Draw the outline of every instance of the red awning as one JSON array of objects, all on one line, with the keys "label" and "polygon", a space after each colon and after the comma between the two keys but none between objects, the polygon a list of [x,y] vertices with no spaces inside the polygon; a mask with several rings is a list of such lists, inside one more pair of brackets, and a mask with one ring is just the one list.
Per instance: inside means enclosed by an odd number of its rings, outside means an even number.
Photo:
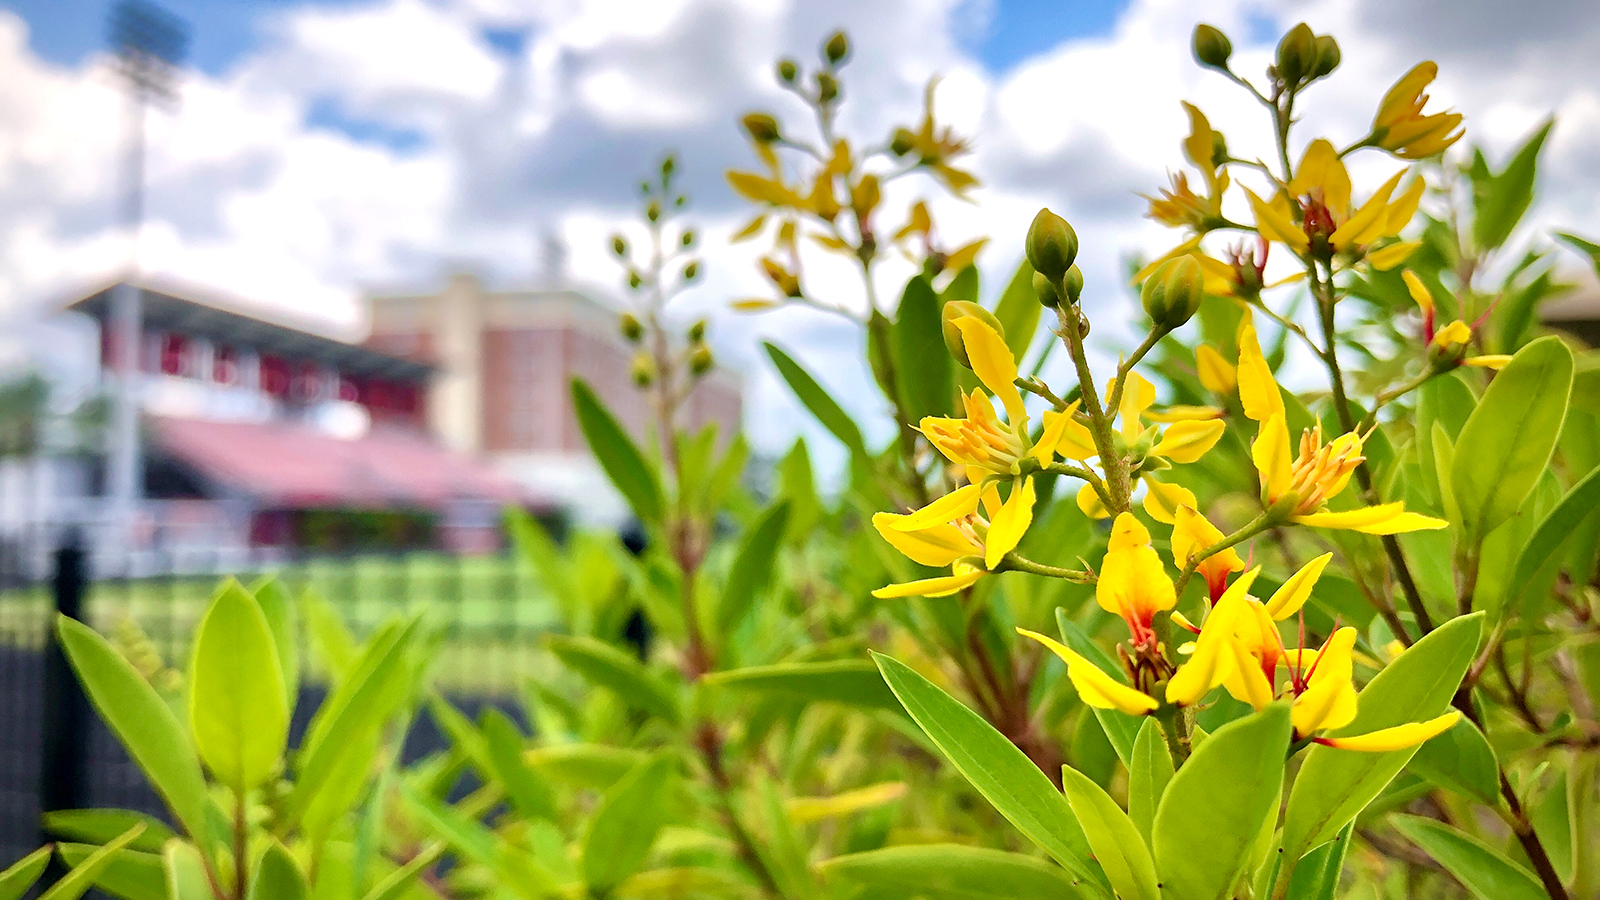
[{"label": "red awning", "polygon": [[158,448],[225,489],[251,496],[264,505],[289,508],[331,507],[350,508],[437,508],[454,501],[519,502],[524,499],[521,487],[477,460],[441,447],[418,435],[380,429],[356,440],[344,440],[301,424],[225,422],[153,416],[149,421]]}]

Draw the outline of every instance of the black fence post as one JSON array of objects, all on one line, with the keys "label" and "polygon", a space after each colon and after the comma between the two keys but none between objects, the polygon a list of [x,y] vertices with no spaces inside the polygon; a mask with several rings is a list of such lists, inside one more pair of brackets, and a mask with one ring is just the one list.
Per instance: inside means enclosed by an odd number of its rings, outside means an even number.
[{"label": "black fence post", "polygon": [[[41,723],[39,808],[41,812],[88,807],[88,777],[90,706],[56,637],[53,617],[44,650],[44,666],[41,682]],[[82,620],[86,585],[85,556],[81,535],[74,531],[68,533],[54,555],[52,590],[55,612],[72,619]],[[41,843],[48,839],[41,822]]]}]

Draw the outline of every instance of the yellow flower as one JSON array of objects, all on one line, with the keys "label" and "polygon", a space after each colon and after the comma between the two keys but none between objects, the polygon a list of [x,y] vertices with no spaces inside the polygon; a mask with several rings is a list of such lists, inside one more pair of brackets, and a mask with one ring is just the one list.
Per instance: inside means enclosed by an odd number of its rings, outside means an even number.
[{"label": "yellow flower", "polygon": [[[1287,245],[1297,254],[1328,258],[1337,253],[1361,254],[1369,244],[1397,235],[1413,218],[1426,185],[1419,176],[1397,198],[1395,194],[1405,170],[1396,173],[1358,207],[1354,205],[1350,177],[1333,144],[1320,138],[1308,145],[1286,193],[1281,191],[1267,201],[1247,189],[1247,196],[1255,215],[1257,230],[1263,238]],[[1379,261],[1392,266],[1394,252],[1385,247]],[[1297,222],[1292,203],[1299,205],[1300,216]]]},{"label": "yellow flower", "polygon": [[1175,588],[1151,542],[1149,531],[1129,513],[1125,512],[1117,516],[1096,585],[1096,601],[1102,608],[1121,617],[1127,623],[1135,646],[1155,641],[1151,626],[1155,613],[1173,608],[1176,601]]},{"label": "yellow flower", "polygon": [[1317,743],[1342,749],[1367,752],[1387,752],[1417,745],[1453,727],[1461,713],[1452,711],[1425,721],[1408,723],[1359,735],[1336,737],[1317,736],[1317,732],[1339,729],[1349,724],[1356,715],[1359,697],[1352,683],[1352,650],[1356,637],[1355,629],[1347,627],[1337,630],[1312,660],[1298,660],[1294,675],[1296,696],[1291,709],[1291,716],[1297,739],[1309,738]]},{"label": "yellow flower", "polygon": [[[923,566],[952,568],[950,575],[890,585],[873,591],[873,596],[882,599],[915,596],[941,597],[963,590],[994,570],[1017,545],[1031,524],[1036,493],[1031,477],[1014,481],[1010,496],[1002,503],[995,485],[966,485],[912,513],[903,515],[883,512],[875,513],[872,523],[881,536],[899,552]],[[978,513],[980,503],[993,517],[988,520]]]},{"label": "yellow flower", "polygon": [[1217,136],[1202,112],[1191,104],[1183,103],[1191,122],[1191,133],[1183,142],[1184,154],[1201,173],[1206,186],[1206,196],[1199,196],[1189,187],[1187,173],[1170,174],[1171,188],[1160,190],[1161,198],[1144,195],[1151,205],[1148,217],[1173,227],[1187,227],[1202,233],[1225,224],[1221,209],[1223,197],[1230,183],[1230,176],[1216,165]]},{"label": "yellow flower", "polygon": [[[1225,431],[1221,410],[1210,407],[1176,406],[1157,412],[1150,411],[1156,395],[1154,386],[1136,372],[1129,372],[1117,409],[1108,411],[1118,425],[1115,437],[1120,449],[1135,456],[1136,467],[1132,474],[1135,484],[1142,479],[1146,486],[1144,508],[1154,519],[1170,524],[1178,506],[1182,504],[1195,505],[1194,495],[1186,489],[1158,481],[1145,469],[1144,462],[1154,460],[1184,464],[1195,462],[1215,445]],[[1093,518],[1104,518],[1110,515],[1093,488],[1086,484],[1080,489],[1077,499],[1080,509]],[[1105,390],[1108,405],[1117,385],[1114,378]],[[1146,420],[1166,427],[1146,426]]]},{"label": "yellow flower", "polygon": [[1294,522],[1315,527],[1354,530],[1370,534],[1388,534],[1447,527],[1446,521],[1406,511],[1401,501],[1337,512],[1325,510],[1326,504],[1344,490],[1357,466],[1365,460],[1362,454],[1363,437],[1358,433],[1346,433],[1324,443],[1320,423],[1302,433],[1297,453],[1293,452],[1281,393],[1260,350],[1249,314],[1240,326],[1239,395],[1246,416],[1260,423],[1258,434],[1252,445],[1252,458],[1261,478],[1263,499],[1268,508]]},{"label": "yellow flower", "polygon": [[1422,111],[1429,98],[1423,91],[1437,77],[1437,65],[1430,60],[1417,65],[1392,86],[1381,102],[1373,122],[1371,140],[1377,145],[1399,157],[1407,159],[1421,159],[1441,152],[1460,138],[1463,132],[1458,130],[1463,118],[1461,114],[1447,111],[1423,116]]},{"label": "yellow flower", "polygon": [[1203,387],[1214,394],[1231,395],[1237,387],[1237,378],[1235,367],[1226,360],[1220,352],[1209,344],[1200,344],[1195,351],[1198,374]]},{"label": "yellow flower", "polygon": [[1066,663],[1068,678],[1088,706],[1103,709],[1114,709],[1130,715],[1148,714],[1159,706],[1159,702],[1144,692],[1123,683],[1100,669],[1091,662],[1062,644],[1044,635],[1018,627],[1017,632],[1045,646]]},{"label": "yellow flower", "polygon": [[973,316],[963,316],[954,320],[975,375],[1006,410],[1006,421],[1000,421],[989,398],[978,389],[963,397],[965,418],[925,417],[917,428],[943,456],[966,469],[967,479],[977,485],[990,478],[1010,478],[1024,473],[1023,462],[1030,459],[1035,466],[1051,462],[1058,451],[1071,458],[1080,459],[1093,454],[1092,440],[1086,427],[1074,420],[1076,404],[1061,412],[1051,410],[1043,413],[1043,431],[1037,443],[1032,440],[1022,398],[1015,384],[1018,373],[1016,361],[1003,339],[989,324]]},{"label": "yellow flower", "polygon": [[1430,356],[1443,363],[1494,369],[1503,368],[1511,359],[1510,355],[1496,354],[1466,357],[1466,349],[1473,335],[1472,327],[1458,319],[1440,329],[1435,329],[1435,306],[1431,293],[1423,282],[1409,269],[1401,273],[1410,295],[1422,311],[1424,339],[1428,341]]},{"label": "yellow flower", "polygon": [[[1185,568],[1194,555],[1222,541],[1225,536],[1190,505],[1182,505],[1177,508],[1171,540],[1171,549],[1175,565]],[[1208,588],[1209,597],[1213,602],[1220,598],[1225,590],[1228,574],[1243,571],[1246,565],[1231,546],[1198,562],[1195,571],[1203,577]]]}]

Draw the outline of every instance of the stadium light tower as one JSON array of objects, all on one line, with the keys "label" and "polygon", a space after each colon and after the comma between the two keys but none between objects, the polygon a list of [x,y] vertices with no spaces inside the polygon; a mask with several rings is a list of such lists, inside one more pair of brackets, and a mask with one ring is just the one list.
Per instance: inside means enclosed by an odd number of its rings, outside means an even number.
[{"label": "stadium light tower", "polygon": [[139,235],[143,219],[146,109],[153,102],[171,105],[176,99],[175,82],[188,42],[188,28],[180,19],[143,0],[121,0],[113,7],[109,20],[109,37],[127,93],[121,217],[130,241],[129,271],[112,298],[113,353],[117,384],[109,479],[115,519],[122,532],[119,539],[132,549],[133,526],[144,491],[143,466],[139,437],[142,324],[141,296],[137,284]]}]

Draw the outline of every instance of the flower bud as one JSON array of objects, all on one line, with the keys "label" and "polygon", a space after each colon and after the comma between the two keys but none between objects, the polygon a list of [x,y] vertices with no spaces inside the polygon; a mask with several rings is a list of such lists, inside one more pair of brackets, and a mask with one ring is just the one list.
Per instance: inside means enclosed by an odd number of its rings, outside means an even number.
[{"label": "flower bud", "polygon": [[661,208],[658,202],[652,201],[647,205],[646,212],[646,217],[652,222],[657,221],[661,214]]},{"label": "flower bud", "polygon": [[1341,61],[1342,56],[1341,51],[1335,39],[1330,35],[1320,35],[1315,38],[1316,61],[1311,74],[1311,79],[1318,79],[1326,76],[1336,69]]},{"label": "flower bud", "polygon": [[776,70],[778,78],[785,84],[790,84],[794,83],[798,76],[799,72],[798,64],[792,59],[786,58],[781,60],[777,63]]},{"label": "flower bud", "polygon": [[694,346],[689,355],[689,368],[692,374],[698,376],[710,371],[714,364],[714,358],[710,349],[707,345],[701,343]]},{"label": "flower bud", "polygon": [[889,146],[892,153],[899,158],[908,154],[915,148],[916,140],[916,135],[907,128],[901,127],[896,129],[893,135]]},{"label": "flower bud", "polygon": [[650,354],[640,350],[632,359],[630,375],[635,385],[642,388],[650,386],[654,381],[656,373],[654,361]]},{"label": "flower bud", "polygon": [[1041,305],[1048,308],[1054,308],[1060,305],[1061,297],[1053,283],[1039,272],[1033,272],[1032,284],[1038,300]]},{"label": "flower bud", "polygon": [[622,334],[630,343],[638,343],[642,338],[644,333],[642,324],[638,318],[630,313],[623,313],[619,320],[619,327]]},{"label": "flower bud", "polygon": [[699,271],[699,265],[698,260],[690,260],[683,269],[683,279],[686,281],[693,281],[698,277]]},{"label": "flower bud", "polygon": [[1196,24],[1192,38],[1192,47],[1195,58],[1203,66],[1226,71],[1232,51],[1231,41],[1221,30],[1207,24]]},{"label": "flower bud", "polygon": [[661,163],[661,171],[664,179],[670,179],[676,167],[676,161],[674,156],[670,155],[664,157]]},{"label": "flower bud", "polygon": [[1003,338],[1004,330],[998,319],[977,303],[966,301],[950,301],[945,304],[941,313],[943,337],[947,347],[953,358],[964,367],[971,368],[971,363],[964,346],[964,341],[960,330],[955,323],[957,319],[968,316],[976,318],[986,323]]},{"label": "flower bud", "polygon": [[689,247],[693,245],[696,238],[696,232],[692,229],[688,229],[683,234],[681,238],[681,244],[685,247]]},{"label": "flower bud", "polygon": [[824,44],[823,51],[825,56],[829,63],[836,66],[844,61],[848,57],[850,50],[848,38],[844,31],[840,30],[833,33]]},{"label": "flower bud", "polygon": [[1203,295],[1203,274],[1198,261],[1191,256],[1186,255],[1162,264],[1141,286],[1141,303],[1155,325],[1169,331],[1183,325],[1198,311]]},{"label": "flower bud", "polygon": [[1059,283],[1069,267],[1073,264],[1078,250],[1078,239],[1072,228],[1065,220],[1046,209],[1041,209],[1030,226],[1025,243],[1027,259],[1036,271],[1042,274],[1053,283]]},{"label": "flower bud", "polygon": [[1065,292],[1065,297],[1070,304],[1077,304],[1081,295],[1084,281],[1081,270],[1075,264],[1069,267],[1062,280],[1062,287]]},{"label": "flower bud", "polygon": [[1309,76],[1316,62],[1317,51],[1315,37],[1309,26],[1301,22],[1293,28],[1281,39],[1276,52],[1276,68],[1278,76],[1286,85],[1296,85]]},{"label": "flower bud", "polygon": [[840,89],[837,79],[829,73],[823,72],[817,74],[816,78],[819,101],[823,103],[830,103],[838,97]]},{"label": "flower bud", "polygon": [[742,127],[753,141],[759,144],[769,144],[780,139],[781,135],[778,123],[773,116],[765,113],[751,113],[744,116],[741,120]]},{"label": "flower bud", "polygon": [[700,319],[693,323],[690,327],[687,334],[690,342],[702,342],[708,330],[708,322],[704,319]]},{"label": "flower bud", "polygon": [[642,284],[642,278],[637,271],[629,271],[628,281],[629,287],[633,289],[638,289]]},{"label": "flower bud", "polygon": [[614,235],[612,239],[612,248],[615,254],[620,257],[626,256],[628,248],[626,240],[620,235]]}]

